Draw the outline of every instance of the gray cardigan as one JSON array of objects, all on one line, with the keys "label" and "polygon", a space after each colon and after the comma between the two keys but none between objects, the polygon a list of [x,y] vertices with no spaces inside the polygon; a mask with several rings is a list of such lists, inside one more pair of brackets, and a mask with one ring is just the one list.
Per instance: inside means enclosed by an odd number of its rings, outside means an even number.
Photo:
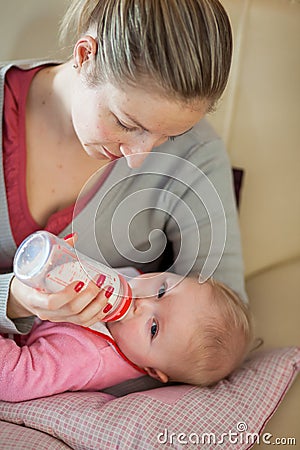
[{"label": "gray cardigan", "polygon": [[[203,280],[211,275],[230,286],[246,301],[247,297],[245,292],[239,228],[233,189],[232,174],[228,156],[222,142],[204,118],[186,134],[156,148],[150,153],[140,168],[130,169],[123,158],[114,163],[112,170],[90,201],[82,207],[82,201],[77,201],[73,222],[61,234],[76,230],[80,236],[77,245],[78,250],[113,267],[134,266],[144,272],[168,270],[184,275],[192,271],[200,273]],[[8,215],[3,169],[4,164],[0,163],[0,271],[0,331],[5,332],[26,333],[31,328],[32,318],[10,321],[6,316],[6,305],[9,287],[12,276],[12,262],[16,247],[11,231]],[[8,65],[0,73],[0,104],[2,112],[5,73]],[[89,182],[82,190],[82,196],[88,191]],[[91,177],[92,184],[100,174],[100,172]],[[39,65],[44,62],[37,62],[29,66]]]}]

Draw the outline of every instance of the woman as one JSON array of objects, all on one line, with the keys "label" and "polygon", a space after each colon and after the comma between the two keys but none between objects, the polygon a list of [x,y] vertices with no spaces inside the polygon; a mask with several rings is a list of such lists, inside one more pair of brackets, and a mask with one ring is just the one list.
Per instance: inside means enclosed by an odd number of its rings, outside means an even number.
[{"label": "woman", "polygon": [[80,251],[115,267],[132,265],[144,271],[171,270],[183,275],[197,270],[205,279],[211,275],[227,284],[245,299],[240,243],[229,162],[221,142],[203,118],[213,108],[226,87],[231,61],[232,44],[230,25],[224,9],[217,0],[137,0],[116,1],[112,0],[76,0],[71,2],[62,25],[63,32],[76,29],[73,57],[63,64],[37,62],[23,66],[4,67],[1,72],[1,95],[4,99],[3,120],[3,170],[0,239],[1,279],[1,332],[26,333],[31,328],[34,316],[53,321],[67,321],[88,326],[102,318],[101,312],[106,302],[105,297],[93,283],[78,292],[75,282],[57,294],[42,294],[25,286],[12,276],[12,262],[16,247],[27,235],[38,229],[46,229],[62,236],[77,230]]}]

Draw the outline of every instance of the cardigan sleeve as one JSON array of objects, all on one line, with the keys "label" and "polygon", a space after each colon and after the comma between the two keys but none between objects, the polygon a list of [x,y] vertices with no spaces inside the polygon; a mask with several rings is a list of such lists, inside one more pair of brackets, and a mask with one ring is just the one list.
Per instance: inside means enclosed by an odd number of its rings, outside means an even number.
[{"label": "cardigan sleeve", "polygon": [[9,273],[5,274],[0,274],[0,332],[5,333],[20,334],[27,333],[31,330],[35,317],[29,317],[12,320],[7,317],[7,304],[9,292],[10,284],[12,279],[14,275],[13,273]]},{"label": "cardigan sleeve", "polygon": [[1,274],[0,277],[0,330],[5,333],[6,332],[13,332],[14,328],[12,322],[8,319],[6,315],[7,307],[7,299],[10,285],[13,275],[12,273],[8,274]]}]

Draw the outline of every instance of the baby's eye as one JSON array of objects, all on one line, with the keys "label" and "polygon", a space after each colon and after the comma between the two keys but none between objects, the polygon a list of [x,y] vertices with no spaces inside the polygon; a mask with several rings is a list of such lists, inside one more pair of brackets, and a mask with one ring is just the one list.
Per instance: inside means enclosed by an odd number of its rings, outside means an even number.
[{"label": "baby's eye", "polygon": [[154,319],[151,326],[151,339],[155,338],[158,332],[158,325]]},{"label": "baby's eye", "polygon": [[158,291],[157,298],[160,298],[164,296],[162,295],[164,295],[166,291],[166,286],[164,282],[159,289]]}]

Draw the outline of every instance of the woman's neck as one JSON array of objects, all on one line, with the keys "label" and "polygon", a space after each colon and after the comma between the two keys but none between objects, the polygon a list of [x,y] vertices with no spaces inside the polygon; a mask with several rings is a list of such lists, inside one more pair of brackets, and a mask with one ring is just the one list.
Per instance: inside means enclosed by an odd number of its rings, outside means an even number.
[{"label": "woman's neck", "polygon": [[55,66],[49,66],[41,70],[34,79],[29,92],[28,101],[29,108],[32,106],[37,112],[37,108],[41,108],[41,115],[45,118],[46,122],[56,135],[59,140],[68,140],[69,144],[73,140],[78,143],[77,137],[73,127],[71,112],[73,91],[73,84],[76,74],[72,67],[71,60],[65,63]]}]

